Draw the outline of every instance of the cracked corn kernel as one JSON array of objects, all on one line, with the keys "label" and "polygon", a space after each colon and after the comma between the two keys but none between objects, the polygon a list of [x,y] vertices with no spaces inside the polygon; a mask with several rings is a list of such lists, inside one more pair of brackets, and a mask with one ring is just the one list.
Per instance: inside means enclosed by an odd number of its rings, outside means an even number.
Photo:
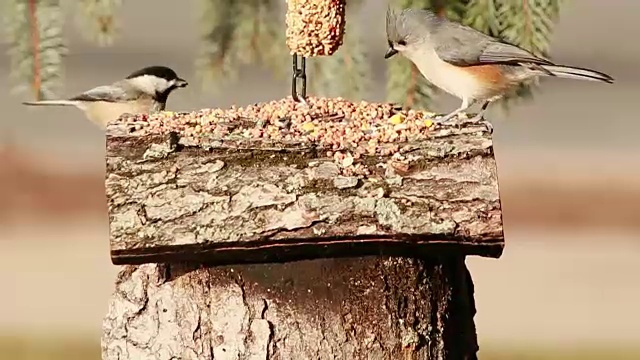
[{"label": "cracked corn kernel", "polygon": [[398,114],[394,114],[388,121],[392,124],[396,125],[401,124],[404,120],[405,119],[404,115],[397,113]]},{"label": "cracked corn kernel", "polygon": [[426,119],[424,120],[424,124],[426,127],[430,127],[433,126],[434,123],[433,122],[431,119]]},{"label": "cracked corn kernel", "polygon": [[311,122],[306,122],[302,125],[302,129],[307,132],[310,132],[314,130],[315,129],[315,125]]},{"label": "cracked corn kernel", "polygon": [[296,54],[306,57],[332,55],[342,45],[345,25],[345,0],[287,0],[288,8],[286,15],[286,42],[291,54]]}]

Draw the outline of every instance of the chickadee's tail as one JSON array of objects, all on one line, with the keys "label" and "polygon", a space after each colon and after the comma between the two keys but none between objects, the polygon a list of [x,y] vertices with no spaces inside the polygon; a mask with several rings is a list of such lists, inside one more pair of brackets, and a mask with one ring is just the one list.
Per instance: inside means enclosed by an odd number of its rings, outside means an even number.
[{"label": "chickadee's tail", "polygon": [[575,79],[595,81],[600,81],[613,84],[614,80],[611,76],[597,71],[584,68],[574,67],[570,66],[556,65],[539,65],[547,72],[546,75]]},{"label": "chickadee's tail", "polygon": [[34,106],[75,106],[78,104],[76,101],[66,100],[43,100],[41,101],[24,102],[21,104],[25,105]]}]

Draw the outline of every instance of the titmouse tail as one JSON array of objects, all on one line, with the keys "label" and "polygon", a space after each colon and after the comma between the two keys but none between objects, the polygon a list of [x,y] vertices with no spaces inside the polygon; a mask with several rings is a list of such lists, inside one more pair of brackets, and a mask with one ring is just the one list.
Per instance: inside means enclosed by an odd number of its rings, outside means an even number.
[{"label": "titmouse tail", "polygon": [[36,106],[75,106],[79,105],[77,101],[65,100],[41,100],[43,101],[22,102],[23,105]]},{"label": "titmouse tail", "polygon": [[610,76],[606,74],[593,70],[588,69],[569,66],[555,65],[539,65],[548,72],[544,75],[550,75],[559,77],[583,80],[598,81],[609,83],[613,83],[614,79]]}]

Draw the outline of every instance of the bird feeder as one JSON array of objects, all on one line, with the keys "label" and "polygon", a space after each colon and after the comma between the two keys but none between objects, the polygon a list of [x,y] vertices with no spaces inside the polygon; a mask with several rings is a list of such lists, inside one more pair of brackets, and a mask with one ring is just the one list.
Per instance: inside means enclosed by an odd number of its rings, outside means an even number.
[{"label": "bird feeder", "polygon": [[[123,117],[109,125],[106,131],[106,192],[109,213],[111,260],[121,268],[103,325],[102,359],[428,359],[474,359],[478,348],[474,322],[473,282],[464,262],[467,256],[500,257],[504,244],[500,200],[491,133],[481,124],[462,120],[434,126],[429,112],[397,109],[393,104],[311,97],[295,91],[296,71],[292,97],[239,107]],[[340,45],[344,29],[344,1],[297,1],[288,1],[287,42],[296,62],[299,57],[331,55]]]}]

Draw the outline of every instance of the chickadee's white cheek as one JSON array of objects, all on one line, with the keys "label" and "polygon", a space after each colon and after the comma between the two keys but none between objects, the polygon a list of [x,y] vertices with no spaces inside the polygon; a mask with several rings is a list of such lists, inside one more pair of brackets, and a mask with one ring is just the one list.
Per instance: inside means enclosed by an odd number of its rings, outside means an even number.
[{"label": "chickadee's white cheek", "polygon": [[170,83],[170,82],[164,79],[160,78],[153,78],[153,85],[156,91],[163,91],[169,88],[171,84]]},{"label": "chickadee's white cheek", "polygon": [[169,87],[169,81],[161,78],[149,75],[145,75],[131,80],[139,89],[149,94],[154,94],[157,92],[161,92],[165,90]]}]

